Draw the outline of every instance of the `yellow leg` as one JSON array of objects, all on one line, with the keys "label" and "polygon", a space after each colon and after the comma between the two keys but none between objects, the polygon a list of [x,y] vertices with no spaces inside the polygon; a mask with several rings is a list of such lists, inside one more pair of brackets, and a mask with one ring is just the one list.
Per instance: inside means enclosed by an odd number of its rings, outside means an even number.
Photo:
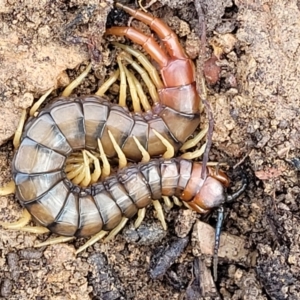
[{"label": "yellow leg", "polygon": [[81,165],[82,164],[67,164],[65,168],[65,172],[67,173],[72,172],[78,169]]},{"label": "yellow leg", "polygon": [[138,139],[134,136],[133,137],[133,138],[136,144],[142,155],[142,159],[141,162],[149,162],[150,158],[150,155],[146,150],[141,144]]},{"label": "yellow leg", "polygon": [[123,66],[126,76],[127,80],[130,90],[131,97],[132,99],[133,109],[135,113],[140,113],[141,111],[140,100],[137,94],[137,90],[135,85],[134,82],[133,74],[124,66]]},{"label": "yellow leg", "polygon": [[74,170],[68,173],[67,172],[67,177],[69,180],[73,180],[75,178],[80,174],[83,172],[84,166],[82,164],[78,166],[79,167]]},{"label": "yellow leg", "polygon": [[91,180],[91,175],[90,170],[89,161],[88,157],[86,153],[86,150],[82,150],[82,154],[84,159],[84,177],[82,181],[80,182],[80,186],[85,187],[86,187],[90,184]]},{"label": "yellow leg", "polygon": [[24,125],[25,124],[26,116],[26,111],[27,110],[23,109],[21,115],[21,117],[14,136],[13,143],[15,149],[17,149],[19,147],[22,134]]},{"label": "yellow leg", "polygon": [[204,138],[208,131],[208,126],[205,126],[205,128],[199,132],[196,136],[191,139],[190,139],[184,143],[180,150],[186,150],[196,146],[200,141]]},{"label": "yellow leg", "polygon": [[138,51],[126,45],[121,44],[116,42],[113,42],[111,43],[122,49],[128,53],[132,55],[138,59],[138,60],[146,70],[150,76],[152,81],[156,87],[156,89],[160,89],[164,88],[164,84],[163,84],[157,71],[153,65],[150,62],[145,55]]},{"label": "yellow leg", "polygon": [[52,88],[48,90],[45,94],[41,96],[39,100],[31,107],[29,115],[32,116],[34,116],[36,112],[42,104],[51,93],[54,89]]},{"label": "yellow leg", "polygon": [[76,255],[83,251],[90,246],[94,244],[98,241],[102,239],[105,235],[109,232],[101,230],[103,231],[101,231],[92,237],[83,245],[77,249],[75,253]]},{"label": "yellow leg", "polygon": [[142,87],[140,83],[134,75],[133,76],[134,82],[138,95],[138,96],[143,107],[144,111],[146,111],[146,112],[151,110],[151,106],[149,102],[145,93],[144,92]]},{"label": "yellow leg", "polygon": [[110,131],[109,129],[108,132],[109,136],[114,148],[117,153],[119,161],[119,169],[121,169],[127,166],[127,159],[124,153],[120,147],[117,143],[114,137]]},{"label": "yellow leg", "polygon": [[167,225],[165,221],[163,210],[161,205],[159,201],[158,200],[154,200],[152,201],[154,206],[154,207],[156,211],[158,220],[160,221],[164,230],[167,230]]},{"label": "yellow leg", "polygon": [[94,171],[91,175],[91,184],[97,182],[99,179],[101,175],[101,170],[99,160],[98,158],[88,151],[86,149],[86,153],[93,161],[94,167]]},{"label": "yellow leg", "polygon": [[173,204],[168,196],[162,196],[162,197],[167,208],[171,209],[173,206]]},{"label": "yellow leg", "polygon": [[123,217],[120,223],[111,231],[110,231],[109,235],[105,238],[103,242],[107,242],[115,237],[125,226],[128,220],[128,218]]},{"label": "yellow leg", "polygon": [[36,234],[40,234],[49,233],[50,231],[46,227],[40,226],[25,226],[21,228],[18,228],[19,231],[27,232]]},{"label": "yellow leg", "polygon": [[118,57],[117,60],[120,72],[120,83],[119,100],[119,105],[123,107],[126,107],[126,91],[127,87],[126,80],[126,74],[120,57]]},{"label": "yellow leg", "polygon": [[100,153],[100,157],[103,165],[102,166],[102,174],[101,178],[103,179],[110,175],[111,170],[109,162],[106,155],[105,155],[103,147],[101,142],[99,138],[98,140],[97,138],[99,151]]},{"label": "yellow leg", "polygon": [[146,211],[146,208],[141,208],[143,209],[139,209],[138,212],[138,217],[135,222],[134,225],[135,228],[138,228],[141,224],[144,219]]},{"label": "yellow leg", "polygon": [[174,204],[180,207],[182,206],[182,202],[175,196],[172,196],[172,197]]},{"label": "yellow leg", "polygon": [[159,138],[162,143],[163,143],[167,150],[166,151],[163,155],[163,159],[164,158],[168,159],[174,157],[175,152],[174,148],[170,142],[166,139],[159,133],[154,129],[153,130],[154,134]]},{"label": "yellow leg", "polygon": [[4,222],[0,222],[0,224],[3,228],[10,229],[20,229],[26,225],[28,224],[31,219],[31,215],[29,213],[26,209],[23,209],[22,215],[21,217],[18,221],[10,223]]},{"label": "yellow leg", "polygon": [[0,196],[8,195],[10,194],[14,194],[15,192],[15,187],[16,189],[14,181],[10,181],[9,183],[4,186],[5,187],[0,188]]},{"label": "yellow leg", "polygon": [[73,81],[66,87],[62,93],[63,98],[64,97],[68,97],[77,86],[79,86],[84,79],[88,74],[90,71],[92,67],[92,66],[91,62],[84,71]]},{"label": "yellow leg", "polygon": [[105,93],[119,77],[120,73],[120,70],[118,69],[110,76],[108,80],[103,83],[103,84],[98,90],[94,95],[103,96]]},{"label": "yellow leg", "polygon": [[204,152],[206,147],[206,143],[202,145],[201,148],[196,150],[192,152],[187,152],[181,155],[182,158],[191,160],[195,158],[197,158],[203,155]]},{"label": "yellow leg", "polygon": [[74,178],[72,180],[73,183],[77,185],[79,185],[83,180],[85,176],[85,168],[84,164],[83,164],[80,169],[81,169],[80,173]]},{"label": "yellow leg", "polygon": [[48,240],[44,242],[38,243],[33,247],[38,248],[51,245],[62,243],[64,243],[72,240],[76,238],[74,237],[69,237],[59,236],[59,237],[51,239]]},{"label": "yellow leg", "polygon": [[0,226],[1,226],[6,229],[11,230],[16,230],[20,231],[33,233],[37,234],[41,234],[49,232],[49,231],[46,227],[38,226],[26,226],[30,221],[31,220],[31,216],[27,210],[25,209],[23,209],[22,215],[20,219],[18,221],[10,223],[6,222],[1,222],[0,220]]},{"label": "yellow leg", "polygon": [[[144,68],[143,68],[136,62],[135,62],[129,54],[130,53],[125,53],[121,56],[129,63],[130,63],[133,68],[139,73],[147,87],[149,91],[151,98],[154,102],[158,102],[160,100],[159,99],[156,87],[155,86],[151,80],[147,72]],[[124,44],[124,46],[129,48],[132,49],[128,46],[125,46]],[[131,51],[137,51],[135,50],[131,49],[133,50]],[[148,60],[149,64],[151,63]],[[158,74],[157,72],[157,76],[159,76]],[[117,44],[120,45],[122,44]]]}]

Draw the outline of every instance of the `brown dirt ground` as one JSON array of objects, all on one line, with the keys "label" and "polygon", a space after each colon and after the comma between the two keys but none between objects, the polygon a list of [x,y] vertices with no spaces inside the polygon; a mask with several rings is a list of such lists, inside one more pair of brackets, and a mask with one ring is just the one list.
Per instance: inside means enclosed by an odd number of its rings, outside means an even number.
[{"label": "brown dirt ground", "polygon": [[[300,6],[297,0],[248,1],[240,0],[201,1],[207,20],[208,42],[223,53],[217,63],[221,68],[218,83],[209,88],[209,100],[213,108],[215,127],[210,160],[226,162],[233,166],[239,162],[250,179],[247,191],[239,200],[226,208],[226,217],[223,229],[229,236],[222,247],[232,246],[237,253],[232,256],[228,253],[221,256],[218,268],[218,280],[215,287],[210,281],[210,259],[199,251],[199,236],[204,235],[197,223],[194,227],[193,234],[189,234],[196,216],[187,210],[173,209],[166,214],[169,229],[164,233],[150,208],[142,227],[136,232],[130,224],[112,241],[106,244],[99,242],[76,257],[74,251],[84,240],[37,249],[33,248],[35,242],[48,239],[48,235],[40,236],[23,232],[0,229],[0,299],[205,299],[300,299],[300,249],[299,192],[298,179],[300,138],[299,105],[299,70]],[[111,71],[115,53],[103,37],[107,15],[112,8],[112,1],[75,0],[69,1],[28,1],[0,0],[0,64],[0,169],[0,187],[10,181],[13,150],[11,138],[15,131],[22,108],[30,107],[33,101],[51,87],[60,88],[79,74],[91,58],[93,63],[93,71],[74,94],[92,94]],[[165,1],[152,4],[150,11],[167,22],[179,36],[188,54],[196,60],[199,53],[198,39],[199,25],[193,1]],[[0,220],[11,221],[19,219],[21,208],[12,195],[0,197]],[[175,262],[163,277],[153,280],[150,275],[158,271],[154,267],[157,261],[167,261],[167,255],[174,255]],[[108,22],[122,23],[123,13],[108,17]],[[186,235],[189,241],[183,252],[180,247]],[[208,45],[206,57],[210,57],[212,48]],[[134,25],[146,30],[144,26],[133,20]],[[244,258],[236,254],[245,253]]]}]

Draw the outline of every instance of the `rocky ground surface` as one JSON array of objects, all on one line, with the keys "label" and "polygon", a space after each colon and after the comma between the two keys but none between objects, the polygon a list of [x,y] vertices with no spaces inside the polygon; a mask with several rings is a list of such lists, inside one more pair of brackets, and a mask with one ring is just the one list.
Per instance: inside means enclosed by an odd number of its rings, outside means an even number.
[{"label": "rocky ground surface", "polygon": [[[162,19],[175,31],[187,53],[196,61],[203,60],[199,55],[199,19],[194,5],[202,5],[207,24],[206,67],[208,98],[212,108],[215,124],[210,161],[226,162],[230,167],[229,173],[234,180],[236,171],[241,168],[247,175],[249,182],[246,192],[235,202],[227,206],[220,251],[217,283],[213,283],[211,275],[211,252],[214,230],[199,221],[200,216],[188,210],[175,208],[165,212],[169,230],[164,231],[154,215],[152,207],[148,209],[146,218],[139,230],[134,230],[132,222],[112,241],[105,244],[100,241],[75,257],[75,249],[84,243],[84,239],[42,248],[33,248],[36,242],[46,240],[49,236],[0,229],[0,296],[4,299],[237,299],[300,299],[299,271],[300,253],[299,187],[298,183],[300,136],[299,106],[300,30],[300,6],[297,0],[284,1],[204,0],[193,1],[183,0],[174,1],[162,0],[151,4],[149,11]],[[116,66],[115,60],[116,52],[109,42],[113,38],[103,37],[106,26],[126,24],[128,20],[125,13],[114,10],[112,1],[75,0],[69,1],[21,1],[0,0],[0,146],[0,187],[12,179],[11,166],[14,152],[12,140],[23,108],[30,108],[33,102],[50,88],[58,89],[50,98],[59,94],[65,85],[81,73],[90,60],[94,69],[74,94],[81,95],[94,93]],[[14,195],[0,197],[0,221],[15,221],[21,216],[22,210]],[[134,20],[130,24],[148,33],[147,27]],[[108,96],[115,99],[119,87],[115,83]],[[215,213],[204,222],[215,225]],[[134,2],[122,1],[134,7]],[[208,71],[211,65],[214,71]]]}]

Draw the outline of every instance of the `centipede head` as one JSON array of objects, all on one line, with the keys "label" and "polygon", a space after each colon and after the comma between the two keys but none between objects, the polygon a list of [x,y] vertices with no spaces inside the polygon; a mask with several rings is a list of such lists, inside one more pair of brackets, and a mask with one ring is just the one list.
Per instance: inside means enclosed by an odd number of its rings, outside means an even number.
[{"label": "centipede head", "polygon": [[226,188],[229,186],[229,179],[227,175],[223,172],[212,168],[207,168],[207,176],[203,182],[202,186],[195,195],[193,199],[187,203],[194,210],[202,214],[207,212],[215,208],[219,207],[226,202],[227,198]]}]

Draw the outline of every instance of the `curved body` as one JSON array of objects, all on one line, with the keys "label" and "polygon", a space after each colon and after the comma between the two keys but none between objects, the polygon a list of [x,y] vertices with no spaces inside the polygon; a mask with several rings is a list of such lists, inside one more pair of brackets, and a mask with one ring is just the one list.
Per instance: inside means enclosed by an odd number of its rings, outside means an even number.
[{"label": "curved body", "polygon": [[[152,199],[159,199],[163,196],[176,196],[188,203],[191,208],[203,213],[222,204],[226,200],[225,189],[228,183],[227,177],[222,173],[214,174],[213,170],[207,169],[208,177],[203,181],[200,176],[202,164],[178,158],[174,159],[156,159],[149,162],[132,166],[119,171],[115,176],[108,177],[104,181],[94,184],[87,188],[80,188],[67,179],[64,170],[65,162],[71,147],[55,127],[56,139],[48,138],[54,143],[51,148],[31,139],[31,126],[25,135],[19,151],[14,160],[14,178],[17,187],[16,194],[21,203],[30,213],[36,221],[53,232],[66,236],[89,236],[97,233],[102,230],[109,231],[116,227],[123,217],[130,218],[134,216],[138,210],[151,204]],[[57,144],[63,150],[57,151]],[[48,117],[48,112],[43,114]]]},{"label": "curved body", "polygon": [[80,188],[67,179],[64,169],[70,154],[84,149],[97,150],[97,139],[100,139],[107,157],[114,158],[116,153],[108,134],[109,130],[127,158],[133,161],[140,161],[142,156],[133,138],[135,136],[152,157],[160,156],[167,150],[153,130],[161,134],[177,151],[185,140],[195,131],[199,124],[199,97],[196,90],[193,63],[185,55],[176,36],[167,25],[147,14],[123,7],[128,12],[152,27],[165,43],[170,56],[164,53],[152,37],[147,37],[142,33],[132,29],[115,27],[108,30],[107,34],[125,35],[138,43],[142,43],[144,48],[159,64],[164,85],[158,90],[160,101],[154,104],[151,110],[138,114],[132,114],[125,108],[108,102],[97,96],[87,96],[80,98],[58,98],[55,103],[44,109],[27,123],[22,137],[20,146],[13,161],[13,175],[16,186],[16,194],[21,203],[39,223],[56,233],[67,236],[90,236],[102,230],[110,230],[117,226],[123,216],[129,218],[136,214],[139,209],[147,206],[154,199],[160,199],[162,195],[169,196],[175,195],[189,204],[190,207],[201,213],[225,202],[224,189],[228,184],[228,179],[224,173],[214,174],[212,170],[207,169],[205,181],[200,178],[202,165],[181,159],[165,160],[154,160],[147,163],[123,169],[117,174],[87,188]]}]

